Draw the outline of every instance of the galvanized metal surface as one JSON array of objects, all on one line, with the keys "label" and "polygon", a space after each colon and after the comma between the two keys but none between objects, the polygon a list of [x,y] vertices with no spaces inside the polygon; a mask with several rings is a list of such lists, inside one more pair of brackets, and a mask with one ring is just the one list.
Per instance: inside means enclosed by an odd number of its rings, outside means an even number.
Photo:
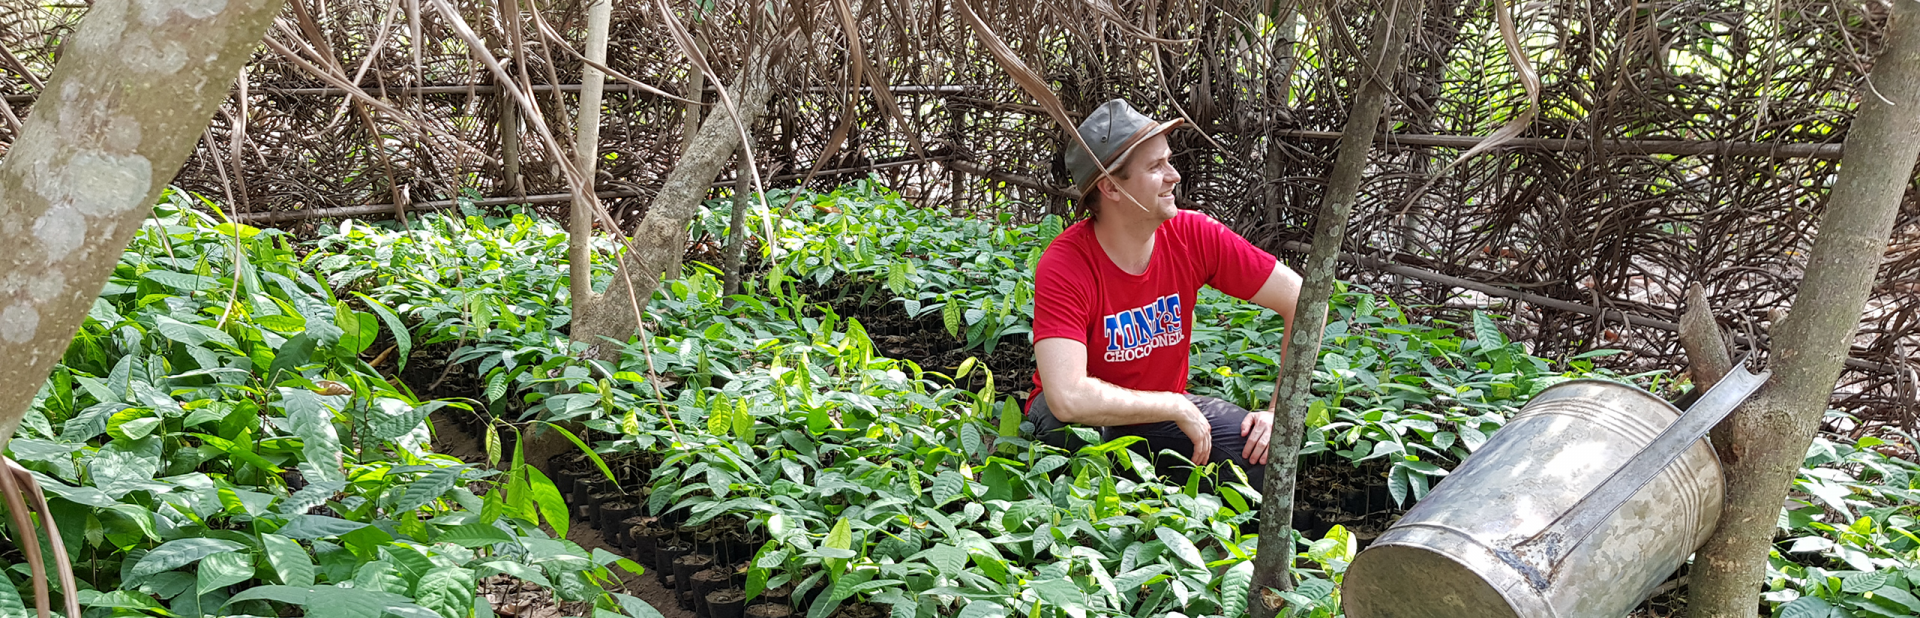
[{"label": "galvanized metal surface", "polygon": [[[1549,387],[1357,558],[1345,577],[1342,595],[1351,618],[1556,617],[1608,617],[1625,615],[1674,570],[1711,534],[1719,516],[1723,489],[1720,465],[1710,445],[1693,433],[1711,427],[1765,379],[1738,371],[1692,408],[1698,416],[1680,425],[1680,412],[1656,396],[1626,384],[1582,379]],[[1670,428],[1675,432],[1661,441],[1672,449],[1648,448]]]}]

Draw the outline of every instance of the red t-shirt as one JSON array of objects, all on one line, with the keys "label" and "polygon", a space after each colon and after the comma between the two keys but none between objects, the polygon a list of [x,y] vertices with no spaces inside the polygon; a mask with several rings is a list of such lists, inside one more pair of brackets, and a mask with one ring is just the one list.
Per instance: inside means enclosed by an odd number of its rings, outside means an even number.
[{"label": "red t-shirt", "polygon": [[[1209,216],[1185,210],[1156,229],[1153,251],[1146,271],[1140,275],[1129,274],[1115,265],[1099,244],[1089,220],[1071,225],[1046,249],[1036,268],[1033,341],[1056,337],[1084,342],[1088,350],[1087,375],[1125,388],[1147,391],[1185,392],[1188,381],[1191,331],[1198,289],[1204,283],[1242,300],[1254,296],[1272,273],[1277,258],[1257,248]],[[1040,376],[1036,371],[1034,398],[1040,394]]]}]

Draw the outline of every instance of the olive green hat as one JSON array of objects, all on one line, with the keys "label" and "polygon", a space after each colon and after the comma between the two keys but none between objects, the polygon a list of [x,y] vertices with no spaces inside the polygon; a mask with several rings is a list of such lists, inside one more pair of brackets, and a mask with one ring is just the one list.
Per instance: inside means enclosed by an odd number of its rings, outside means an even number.
[{"label": "olive green hat", "polygon": [[[1078,126],[1078,134],[1092,150],[1091,154],[1077,143],[1066,143],[1066,162],[1076,187],[1085,195],[1092,191],[1093,184],[1102,177],[1100,167],[1105,166],[1110,169],[1124,160],[1137,146],[1155,136],[1163,134],[1179,126],[1184,120],[1156,121],[1137,111],[1124,100],[1116,98],[1100,106]],[[1100,166],[1095,164],[1094,156],[1099,157]]]}]

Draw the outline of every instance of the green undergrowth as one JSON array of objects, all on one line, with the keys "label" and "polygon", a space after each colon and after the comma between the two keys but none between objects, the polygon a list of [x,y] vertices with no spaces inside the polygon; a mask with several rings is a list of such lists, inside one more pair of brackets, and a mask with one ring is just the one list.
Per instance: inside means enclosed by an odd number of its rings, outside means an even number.
[{"label": "green undergrowth", "polygon": [[[7,447],[9,456],[30,470],[43,489],[80,588],[74,591],[87,615],[259,615],[455,617],[492,615],[478,588],[482,579],[503,573],[549,588],[562,600],[591,603],[606,612],[639,606],[637,600],[604,592],[618,558],[553,537],[568,528],[564,515],[537,526],[542,516],[563,512],[550,482],[516,456],[510,465],[480,466],[430,452],[427,417],[436,410],[472,410],[461,400],[423,401],[361,360],[383,330],[405,342],[407,329],[389,307],[327,286],[281,233],[214,223],[183,194],[171,193],[125,251],[68,350]],[[22,539],[14,535],[1,555],[10,585],[0,586],[0,615],[25,616],[22,598],[31,599]],[[43,539],[46,564],[57,563]]]},{"label": "green undergrowth", "polygon": [[[302,248],[275,232],[220,225],[165,203],[131,248],[10,450],[41,477],[95,613],[274,613],[339,590],[357,600],[340,611],[455,616],[480,615],[472,582],[502,572],[608,611],[647,615],[635,599],[603,592],[613,569],[636,565],[550,537],[570,525],[558,490],[498,437],[571,428],[614,470],[645,468],[622,489],[680,526],[730,525],[757,534],[747,591],[792,590],[801,613],[818,618],[864,603],[897,617],[1242,615],[1260,495],[1234,470],[1207,465],[1208,484],[1168,485],[1121,441],[1065,452],[1029,441],[1014,399],[996,395],[995,382],[1028,380],[969,361],[948,374],[879,353],[862,315],[843,315],[802,289],[827,289],[906,316],[938,316],[938,330],[978,354],[1028,331],[1033,261],[1063,224],[955,219],[864,182],[825,194],[803,193],[770,244],[761,238],[742,294],[725,296],[715,269],[695,262],[651,298],[647,334],[615,365],[584,362],[569,339],[564,232],[530,216],[421,216],[409,232],[347,221]],[[1585,376],[1648,382],[1661,376],[1617,376],[1591,364],[1602,353],[1540,359],[1499,332],[1497,316],[1473,312],[1452,323],[1353,286],[1336,293],[1308,412],[1307,455],[1368,470],[1401,506],[1418,500],[1534,394],[1556,382]],[[1799,506],[1784,512],[1766,601],[1785,616],[1908,614],[1919,562],[1912,465],[1871,447],[1820,440],[1797,482]],[[1196,309],[1192,390],[1257,408],[1270,397],[1282,323],[1269,311],[1207,291]],[[1338,525],[1317,538],[1298,537],[1297,590],[1286,594],[1292,615],[1338,616],[1339,581],[1360,543]],[[482,427],[491,461],[478,466],[429,452],[427,414]],[[431,349],[472,377],[470,390],[423,402],[399,379]],[[723,237],[727,202],[710,203],[692,234]],[[16,549],[1,555],[17,588],[26,581]],[[0,614],[19,602],[0,585]],[[611,275],[596,261],[598,287]]]}]

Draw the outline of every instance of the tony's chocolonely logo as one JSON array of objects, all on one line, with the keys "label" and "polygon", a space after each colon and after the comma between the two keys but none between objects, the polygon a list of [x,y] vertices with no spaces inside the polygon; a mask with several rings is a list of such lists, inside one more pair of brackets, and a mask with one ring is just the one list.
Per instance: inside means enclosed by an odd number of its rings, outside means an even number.
[{"label": "tony's chocolonely logo", "polygon": [[1124,362],[1143,358],[1159,347],[1180,344],[1184,339],[1180,295],[1172,294],[1161,297],[1146,305],[1105,316],[1103,322],[1107,343],[1104,359],[1108,362]]}]

